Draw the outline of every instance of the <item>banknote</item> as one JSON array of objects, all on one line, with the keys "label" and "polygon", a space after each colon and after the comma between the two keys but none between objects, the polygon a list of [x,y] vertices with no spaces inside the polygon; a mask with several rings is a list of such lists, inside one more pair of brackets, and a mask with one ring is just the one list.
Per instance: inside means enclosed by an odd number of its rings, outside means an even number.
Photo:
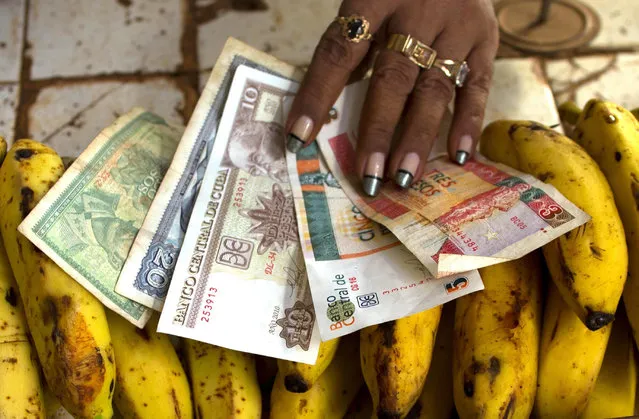
[{"label": "banknote", "polygon": [[58,181],[19,226],[19,231],[105,305],[139,327],[143,327],[151,314],[150,309],[115,292],[115,285],[130,248],[146,215],[172,159],[184,128],[169,126],[161,117],[140,108],[136,108],[119,118],[96,137],[89,146],[70,166]]},{"label": "banknote", "polygon": [[419,260],[433,276],[439,278],[519,258],[588,221],[590,217],[565,198],[553,187],[507,166],[491,162],[479,155],[462,167],[451,162],[446,154],[435,156],[427,162],[423,176],[405,191],[395,186],[392,180],[385,180],[378,196],[373,198],[362,194],[360,180],[355,168],[355,147],[360,114],[369,82],[365,80],[346,87],[335,105],[334,120],[320,131],[317,142],[331,172],[338,179],[345,193],[365,216],[386,226]]},{"label": "banknote", "polygon": [[316,360],[320,338],[299,240],[293,200],[285,161],[282,99],[296,92],[297,83],[243,65],[236,69],[205,175],[177,261],[157,331],[246,352],[312,364]]},{"label": "banknote", "polygon": [[291,66],[230,37],[214,67],[178,147],[175,156],[146,218],[132,246],[116,288],[117,292],[155,310],[161,310],[195,202],[198,192],[201,187],[213,147],[223,110],[236,69],[241,65],[247,66],[286,78],[299,79],[303,73]]},{"label": "banknote", "polygon": [[[294,154],[287,152],[287,162],[296,211],[301,244],[322,340],[327,340],[354,332],[365,327],[397,319],[423,311],[484,288],[477,270],[449,277],[435,279],[415,256],[385,226],[369,219],[350,201],[337,180],[328,169],[316,142]],[[285,99],[284,110],[286,115],[291,101]]]}]

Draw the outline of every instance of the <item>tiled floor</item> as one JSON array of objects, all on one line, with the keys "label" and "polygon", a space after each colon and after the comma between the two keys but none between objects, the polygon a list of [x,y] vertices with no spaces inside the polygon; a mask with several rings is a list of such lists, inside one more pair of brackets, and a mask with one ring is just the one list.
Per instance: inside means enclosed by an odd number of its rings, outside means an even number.
[{"label": "tiled floor", "polygon": [[[61,155],[76,155],[116,116],[135,106],[147,107],[175,123],[185,123],[227,37],[233,36],[293,64],[302,66],[308,64],[319,36],[337,13],[341,0],[139,0],[0,0],[0,133],[10,141],[17,137],[31,137],[54,146]],[[591,96],[604,97],[630,107],[639,106],[639,89],[628,88],[639,80],[639,4],[637,0],[584,0],[600,13],[602,30],[586,52],[588,56],[570,60],[500,59],[495,66],[494,81],[486,114],[486,123],[497,118],[519,118],[536,119],[549,125],[557,124],[557,114],[553,104],[569,98],[581,105]],[[593,55],[595,50],[625,52],[611,55]]]}]

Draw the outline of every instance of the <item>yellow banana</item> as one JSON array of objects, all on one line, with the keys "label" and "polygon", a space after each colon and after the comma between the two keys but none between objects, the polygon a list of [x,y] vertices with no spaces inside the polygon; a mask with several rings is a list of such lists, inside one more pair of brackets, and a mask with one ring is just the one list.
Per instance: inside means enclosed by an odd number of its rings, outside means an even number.
[{"label": "yellow banana", "polygon": [[107,317],[116,356],[117,375],[114,402],[124,418],[154,419],[159,418],[191,419],[193,415],[191,396],[188,380],[168,335],[156,333],[159,315],[155,313],[144,328],[140,329],[116,313],[107,309]]},{"label": "yellow banana", "polygon": [[[584,111],[576,115],[577,121],[573,135],[576,142],[584,148],[597,163],[606,177],[614,194],[616,204],[624,226],[629,257],[628,276],[623,295],[631,325],[635,331],[635,340],[639,342],[639,213],[637,206],[639,196],[639,122],[626,109],[609,102],[593,99],[586,104]],[[573,113],[580,111],[576,108]]]},{"label": "yellow banana", "polygon": [[637,384],[637,363],[631,329],[623,309],[620,309],[612,326],[611,334],[604,357],[602,365],[589,401],[581,418],[586,419],[597,419],[613,417],[628,417],[634,415]]},{"label": "yellow banana", "polygon": [[636,109],[632,109],[631,112],[636,119],[639,120],[639,108],[634,108]]},{"label": "yellow banana", "polygon": [[[0,239],[0,418],[44,418],[43,396],[39,373],[39,366],[29,340],[28,329],[21,299],[4,246]],[[0,164],[4,159],[6,152],[6,142],[0,136]]]},{"label": "yellow banana", "polygon": [[453,338],[455,314],[455,301],[447,303],[443,306],[441,318],[436,337],[430,368],[421,394],[407,417],[413,419],[450,419],[454,410],[452,365],[453,353]]},{"label": "yellow banana", "polygon": [[364,378],[373,400],[374,413],[381,417],[403,418],[407,415],[420,396],[430,367],[434,344],[442,309],[442,305],[401,319],[361,329],[360,335],[360,353]]},{"label": "yellow banana", "polygon": [[538,352],[541,330],[542,305],[541,300],[542,273],[541,266],[543,262],[540,252],[533,252],[522,258],[479,269],[485,287],[483,291],[467,295],[456,300],[455,330],[453,372],[455,405],[461,418],[485,417],[490,418],[528,418],[533,408],[537,381]]},{"label": "yellow banana", "polygon": [[112,414],[112,397],[115,384],[114,356],[104,309],[101,303],[19,233],[17,227],[28,213],[58,179],[64,170],[62,162],[58,155],[50,148],[31,140],[18,140],[11,148],[0,170],[0,212],[4,218],[0,227],[13,272],[25,307],[26,318],[46,380],[65,408],[77,418],[110,418]]},{"label": "yellow banana", "polygon": [[331,362],[335,355],[339,342],[339,337],[328,341],[321,342],[317,359],[314,365],[307,364],[278,359],[278,369],[284,377],[285,386],[288,391],[302,393],[308,391]]},{"label": "yellow banana", "polygon": [[[0,240],[0,418],[44,418],[44,408],[43,393],[39,373],[39,366],[29,339],[29,334],[22,302],[2,240]],[[7,145],[4,139],[0,136],[0,165],[6,156]]]},{"label": "yellow banana", "polygon": [[[578,144],[557,132],[535,122],[502,120],[491,123],[483,130],[480,148],[481,152],[490,159],[504,163],[532,175],[553,186],[568,199],[592,217],[587,223],[545,245],[543,251],[551,276],[565,300],[590,330],[596,330],[612,322],[627,277],[628,253],[624,236],[624,231],[609,184],[594,160]],[[559,209],[553,216],[559,218],[566,215]]]},{"label": "yellow banana", "polygon": [[595,331],[587,329],[562,297],[554,283],[550,282],[545,303],[540,350],[536,398],[533,413],[534,417],[555,419],[579,417],[585,408],[600,370],[612,327],[611,323]]},{"label": "yellow banana", "polygon": [[571,125],[575,125],[577,121],[581,109],[577,106],[575,102],[571,101],[567,101],[559,105],[558,110],[559,115],[561,120],[566,122]]},{"label": "yellow banana", "polygon": [[314,418],[321,419],[343,418],[349,406],[363,385],[363,380],[358,359],[359,350],[358,335],[354,333],[340,339],[340,343],[336,355],[328,367],[311,388],[306,393],[296,393],[288,391],[285,387],[283,374],[278,371],[271,397],[271,404],[270,419]]},{"label": "yellow banana", "polygon": [[187,339],[184,342],[189,373],[191,381],[195,411],[195,417],[199,419],[220,418],[260,418],[262,406],[261,394],[253,355]]}]

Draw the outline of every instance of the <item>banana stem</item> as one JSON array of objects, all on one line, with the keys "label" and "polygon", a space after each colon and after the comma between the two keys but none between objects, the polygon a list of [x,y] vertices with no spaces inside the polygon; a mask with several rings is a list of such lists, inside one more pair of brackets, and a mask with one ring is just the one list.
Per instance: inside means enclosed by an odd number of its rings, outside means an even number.
[{"label": "banana stem", "polygon": [[558,108],[559,115],[561,120],[566,122],[572,125],[575,125],[578,119],[581,112],[581,109],[577,106],[575,102],[572,101],[568,101],[561,104]]}]

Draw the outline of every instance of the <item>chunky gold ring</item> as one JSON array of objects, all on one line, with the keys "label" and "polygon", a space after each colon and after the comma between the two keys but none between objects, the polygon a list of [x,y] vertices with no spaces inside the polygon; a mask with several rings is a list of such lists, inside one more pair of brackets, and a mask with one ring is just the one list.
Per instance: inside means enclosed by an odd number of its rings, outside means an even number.
[{"label": "chunky gold ring", "polygon": [[410,35],[392,34],[389,38],[387,45],[387,48],[401,53],[419,66],[425,69],[430,69],[435,61],[437,55],[436,51],[416,39]]},{"label": "chunky gold ring", "polygon": [[343,17],[339,16],[335,18],[335,21],[341,25],[342,30],[342,34],[349,42],[358,43],[364,40],[370,40],[372,36],[369,31],[370,29],[370,24],[363,16],[357,15],[352,15],[348,17]]},{"label": "chunky gold ring", "polygon": [[465,81],[470,70],[468,66],[466,61],[462,61],[462,62],[449,59],[436,59],[432,66],[440,69],[449,79],[453,80],[457,87],[462,87]]}]

